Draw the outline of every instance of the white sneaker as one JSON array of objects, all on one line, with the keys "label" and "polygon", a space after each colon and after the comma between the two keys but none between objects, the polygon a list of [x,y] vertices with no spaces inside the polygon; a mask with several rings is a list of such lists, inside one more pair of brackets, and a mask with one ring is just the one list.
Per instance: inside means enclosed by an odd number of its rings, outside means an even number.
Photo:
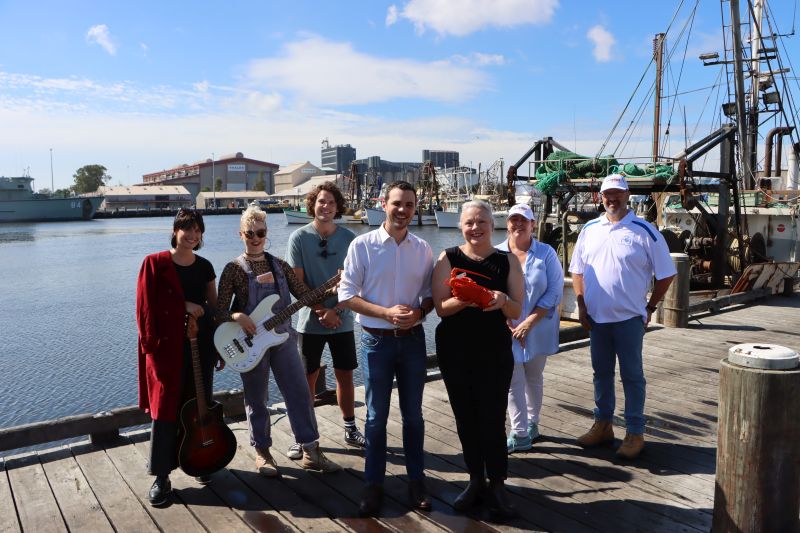
[{"label": "white sneaker", "polygon": [[288,448],[287,456],[289,459],[296,460],[303,458],[303,452],[302,447],[300,443],[294,443]]}]

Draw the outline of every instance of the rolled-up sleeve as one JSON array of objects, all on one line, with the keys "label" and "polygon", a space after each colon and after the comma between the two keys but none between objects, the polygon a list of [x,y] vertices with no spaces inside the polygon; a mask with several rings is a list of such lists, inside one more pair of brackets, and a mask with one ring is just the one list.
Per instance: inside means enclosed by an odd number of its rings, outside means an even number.
[{"label": "rolled-up sleeve", "polygon": [[338,302],[345,302],[359,295],[363,286],[365,262],[359,255],[359,250],[362,246],[358,240],[354,240],[348,248],[347,254],[344,263],[339,285],[338,294]]},{"label": "rolled-up sleeve", "polygon": [[546,289],[534,307],[540,307],[551,310],[555,308],[560,303],[563,293],[564,275],[563,270],[557,255],[553,249],[549,247],[545,259],[545,264],[547,280],[547,285]]}]

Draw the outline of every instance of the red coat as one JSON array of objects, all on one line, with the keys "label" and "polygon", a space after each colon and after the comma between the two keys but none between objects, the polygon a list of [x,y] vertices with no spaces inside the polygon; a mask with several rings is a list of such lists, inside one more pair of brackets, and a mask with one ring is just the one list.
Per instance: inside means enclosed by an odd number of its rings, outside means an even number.
[{"label": "red coat", "polygon": [[181,379],[183,360],[185,306],[183,291],[169,250],[146,256],[138,274],[136,301],[136,309],[138,332],[138,377],[139,407],[149,413],[154,420],[176,421],[179,407]]}]

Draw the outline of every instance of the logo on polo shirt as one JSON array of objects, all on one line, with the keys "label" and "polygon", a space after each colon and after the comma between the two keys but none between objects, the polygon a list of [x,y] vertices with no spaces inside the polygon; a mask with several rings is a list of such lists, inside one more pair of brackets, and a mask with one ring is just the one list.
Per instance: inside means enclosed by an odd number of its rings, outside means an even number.
[{"label": "logo on polo shirt", "polygon": [[633,240],[631,236],[632,235],[623,235],[620,242],[624,245],[627,246],[632,246],[633,244]]}]

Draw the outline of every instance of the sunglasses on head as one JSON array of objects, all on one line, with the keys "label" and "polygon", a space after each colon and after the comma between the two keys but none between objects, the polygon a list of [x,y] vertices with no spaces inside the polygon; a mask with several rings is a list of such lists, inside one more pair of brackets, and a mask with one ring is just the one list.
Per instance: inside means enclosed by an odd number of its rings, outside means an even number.
[{"label": "sunglasses on head", "polygon": [[260,229],[255,231],[251,230],[248,230],[243,232],[244,236],[248,239],[252,239],[256,237],[261,238],[265,238],[267,234],[267,230],[265,229]]}]

